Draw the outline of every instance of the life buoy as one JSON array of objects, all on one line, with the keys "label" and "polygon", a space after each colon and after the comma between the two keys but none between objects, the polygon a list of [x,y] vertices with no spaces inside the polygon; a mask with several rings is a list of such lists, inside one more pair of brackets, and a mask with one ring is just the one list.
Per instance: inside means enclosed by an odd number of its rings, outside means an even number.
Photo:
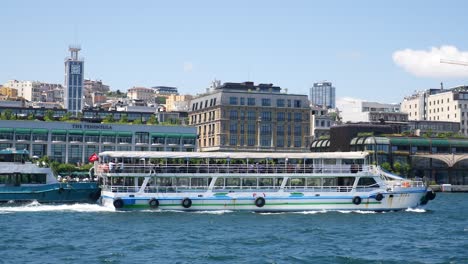
[{"label": "life buoy", "polygon": [[184,198],[181,203],[181,205],[185,208],[190,208],[192,205],[192,200],[189,198]]},{"label": "life buoy", "polygon": [[114,207],[118,209],[123,207],[124,205],[124,201],[122,199],[118,198],[119,199],[115,199],[113,202]]},{"label": "life buoy", "polygon": [[153,198],[148,201],[150,202],[148,202],[150,207],[153,208],[157,208],[159,205],[159,201],[157,199]]},{"label": "life buoy", "polygon": [[409,182],[406,181],[402,183],[402,186],[405,188],[409,188],[410,186],[410,182]]},{"label": "life buoy", "polygon": [[384,198],[384,195],[380,193],[379,193],[375,196],[375,200],[380,201]]},{"label": "life buoy", "polygon": [[263,207],[266,203],[265,198],[261,197],[257,197],[255,200],[255,205],[258,207]]},{"label": "life buoy", "polygon": [[435,199],[436,195],[437,194],[433,191],[428,191],[427,190],[426,195],[427,200],[431,200]]},{"label": "life buoy", "polygon": [[353,197],[352,201],[355,205],[359,205],[360,204],[362,200],[361,197],[357,196],[356,196],[354,197]]}]

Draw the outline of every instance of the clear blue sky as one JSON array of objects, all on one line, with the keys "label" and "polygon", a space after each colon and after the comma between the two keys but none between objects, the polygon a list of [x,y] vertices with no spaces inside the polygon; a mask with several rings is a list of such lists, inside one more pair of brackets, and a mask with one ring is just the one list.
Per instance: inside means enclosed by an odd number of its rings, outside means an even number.
[{"label": "clear blue sky", "polygon": [[466,31],[468,2],[463,1],[232,1],[24,1],[2,1],[0,31],[0,84],[12,79],[63,83],[64,68],[63,60],[68,54],[68,44],[79,43],[82,48],[81,54],[85,59],[85,78],[101,79],[115,90],[126,90],[133,86],[177,86],[181,92],[194,94],[204,91],[214,78],[227,82],[253,81],[257,83],[272,83],[288,89],[290,93],[308,94],[313,82],[324,80],[332,81],[337,89],[337,97],[352,97],[385,102],[397,102],[415,90],[437,87],[442,80],[447,87],[462,84],[468,84],[468,67],[454,66],[467,72],[456,77],[436,76],[416,76],[396,64],[392,56],[397,51],[406,49],[428,51],[433,47],[454,46],[461,52],[468,50],[468,35]]}]

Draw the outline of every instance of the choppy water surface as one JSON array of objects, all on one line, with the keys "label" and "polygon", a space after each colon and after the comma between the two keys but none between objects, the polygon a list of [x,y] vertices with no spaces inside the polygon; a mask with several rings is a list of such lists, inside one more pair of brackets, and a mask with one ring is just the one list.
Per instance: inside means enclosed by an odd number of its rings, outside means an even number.
[{"label": "choppy water surface", "polygon": [[95,205],[41,205],[36,203],[20,206],[4,205],[0,207],[1,236],[0,245],[0,263],[222,263],[433,263],[468,263],[468,194],[440,194],[423,209],[411,209],[406,211],[385,213],[363,212],[325,212],[269,213],[264,214],[226,211],[188,213],[178,212],[118,212]]}]

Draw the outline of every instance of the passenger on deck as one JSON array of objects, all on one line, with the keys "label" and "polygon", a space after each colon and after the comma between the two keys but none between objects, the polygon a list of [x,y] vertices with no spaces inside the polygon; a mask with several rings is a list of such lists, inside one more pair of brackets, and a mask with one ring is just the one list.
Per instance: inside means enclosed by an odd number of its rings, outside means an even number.
[{"label": "passenger on deck", "polygon": [[116,164],[115,162],[111,160],[109,163],[109,172],[113,173],[115,170]]}]

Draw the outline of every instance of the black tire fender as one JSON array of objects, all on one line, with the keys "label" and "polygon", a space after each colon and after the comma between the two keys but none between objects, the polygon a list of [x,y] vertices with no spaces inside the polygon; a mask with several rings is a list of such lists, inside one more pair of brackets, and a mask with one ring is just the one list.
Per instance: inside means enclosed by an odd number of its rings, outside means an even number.
[{"label": "black tire fender", "polygon": [[379,201],[383,200],[384,196],[383,194],[379,193],[375,196],[375,200]]},{"label": "black tire fender", "polygon": [[362,198],[358,196],[354,196],[356,197],[353,197],[352,201],[355,205],[359,205],[362,201]]},{"label": "black tire fender", "polygon": [[155,198],[151,198],[153,199],[150,199],[148,203],[150,207],[154,209],[159,207],[159,201]]},{"label": "black tire fender", "polygon": [[265,198],[263,197],[257,197],[255,200],[255,205],[260,208],[261,207],[263,207],[266,203]]},{"label": "black tire fender", "polygon": [[121,208],[124,206],[124,201],[122,199],[118,198],[114,200],[113,203],[113,204],[116,209],[120,209]]},{"label": "black tire fender", "polygon": [[181,203],[181,205],[185,208],[190,208],[192,205],[192,200],[189,198],[184,198]]}]

